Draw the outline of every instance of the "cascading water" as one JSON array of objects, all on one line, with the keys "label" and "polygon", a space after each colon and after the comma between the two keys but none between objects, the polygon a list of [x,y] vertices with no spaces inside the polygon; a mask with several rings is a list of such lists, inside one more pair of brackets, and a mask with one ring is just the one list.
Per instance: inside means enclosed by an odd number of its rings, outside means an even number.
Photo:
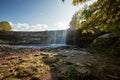
[{"label": "cascading water", "polygon": [[53,43],[51,44],[66,44],[66,42],[67,30],[62,30],[60,31],[54,31]]},{"label": "cascading water", "polygon": [[66,40],[67,34],[67,30],[63,30],[62,35],[62,41],[61,39],[62,43],[61,41],[62,44],[66,44]]},{"label": "cascading water", "polygon": [[56,33],[58,32],[54,31],[54,37],[53,42],[54,40],[53,44],[56,44],[57,40],[56,42]]}]

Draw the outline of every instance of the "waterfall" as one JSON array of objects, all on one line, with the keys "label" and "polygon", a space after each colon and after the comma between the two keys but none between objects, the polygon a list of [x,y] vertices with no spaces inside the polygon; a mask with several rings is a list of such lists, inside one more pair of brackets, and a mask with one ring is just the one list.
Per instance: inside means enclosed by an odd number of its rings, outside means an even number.
[{"label": "waterfall", "polygon": [[58,32],[54,31],[54,35],[53,44],[56,44],[58,42],[56,41],[57,37],[56,39],[57,34],[56,33]]},{"label": "waterfall", "polygon": [[63,30],[62,35],[62,41],[61,39],[62,43],[61,41],[62,44],[66,44],[66,40],[67,34],[67,30]]},{"label": "waterfall", "polygon": [[66,40],[67,30],[62,30],[60,31],[54,31],[54,35],[53,44],[66,44]]},{"label": "waterfall", "polygon": [[52,44],[56,45],[57,44],[61,44],[65,45],[66,44],[67,30],[58,30],[54,31],[48,31],[47,33],[48,37],[47,40],[48,44],[52,45]]}]

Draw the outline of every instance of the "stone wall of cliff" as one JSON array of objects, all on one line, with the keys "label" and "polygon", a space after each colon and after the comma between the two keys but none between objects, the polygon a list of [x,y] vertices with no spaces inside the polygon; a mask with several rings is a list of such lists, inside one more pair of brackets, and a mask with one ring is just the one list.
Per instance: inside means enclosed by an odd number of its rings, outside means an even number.
[{"label": "stone wall of cliff", "polygon": [[[60,31],[47,31],[33,32],[22,32],[10,31],[0,32],[0,44],[42,44],[40,45],[44,44],[43,45],[45,44],[54,43],[55,36],[56,38],[57,39],[58,39],[62,37],[62,34],[63,30],[58,30]],[[57,36],[54,35],[56,34]]]}]

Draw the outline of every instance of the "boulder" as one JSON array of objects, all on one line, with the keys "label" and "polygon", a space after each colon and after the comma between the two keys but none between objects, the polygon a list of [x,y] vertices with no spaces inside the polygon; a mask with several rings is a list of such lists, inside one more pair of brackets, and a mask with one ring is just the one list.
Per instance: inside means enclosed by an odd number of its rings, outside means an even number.
[{"label": "boulder", "polygon": [[105,46],[103,47],[107,46],[106,47],[111,45],[115,43],[117,41],[119,37],[114,33],[106,33],[108,34],[104,34],[100,36],[93,41],[93,44],[97,46]]},{"label": "boulder", "polygon": [[105,52],[103,53],[111,53],[118,54],[120,53],[116,50],[120,50],[117,48],[120,48],[120,44],[119,46],[120,42],[120,36],[115,33],[109,33],[101,35],[99,37],[95,39],[90,47],[91,51],[96,51],[101,53]]}]

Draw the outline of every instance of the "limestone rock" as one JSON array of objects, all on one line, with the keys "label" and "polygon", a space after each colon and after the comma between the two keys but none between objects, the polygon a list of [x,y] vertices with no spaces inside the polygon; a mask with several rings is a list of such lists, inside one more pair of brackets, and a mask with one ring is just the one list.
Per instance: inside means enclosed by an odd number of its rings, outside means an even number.
[{"label": "limestone rock", "polygon": [[118,41],[118,36],[114,33],[106,33],[108,34],[104,34],[100,36],[94,40],[93,44],[98,45],[103,45],[108,46],[116,42],[117,39]]},{"label": "limestone rock", "polygon": [[119,51],[120,49],[120,44],[119,46],[120,42],[120,36],[114,33],[106,33],[108,34],[104,34],[95,39],[93,43],[92,44],[90,49],[94,51],[96,51],[102,53],[112,53],[113,55],[113,53],[118,55],[119,54],[120,55]]}]

